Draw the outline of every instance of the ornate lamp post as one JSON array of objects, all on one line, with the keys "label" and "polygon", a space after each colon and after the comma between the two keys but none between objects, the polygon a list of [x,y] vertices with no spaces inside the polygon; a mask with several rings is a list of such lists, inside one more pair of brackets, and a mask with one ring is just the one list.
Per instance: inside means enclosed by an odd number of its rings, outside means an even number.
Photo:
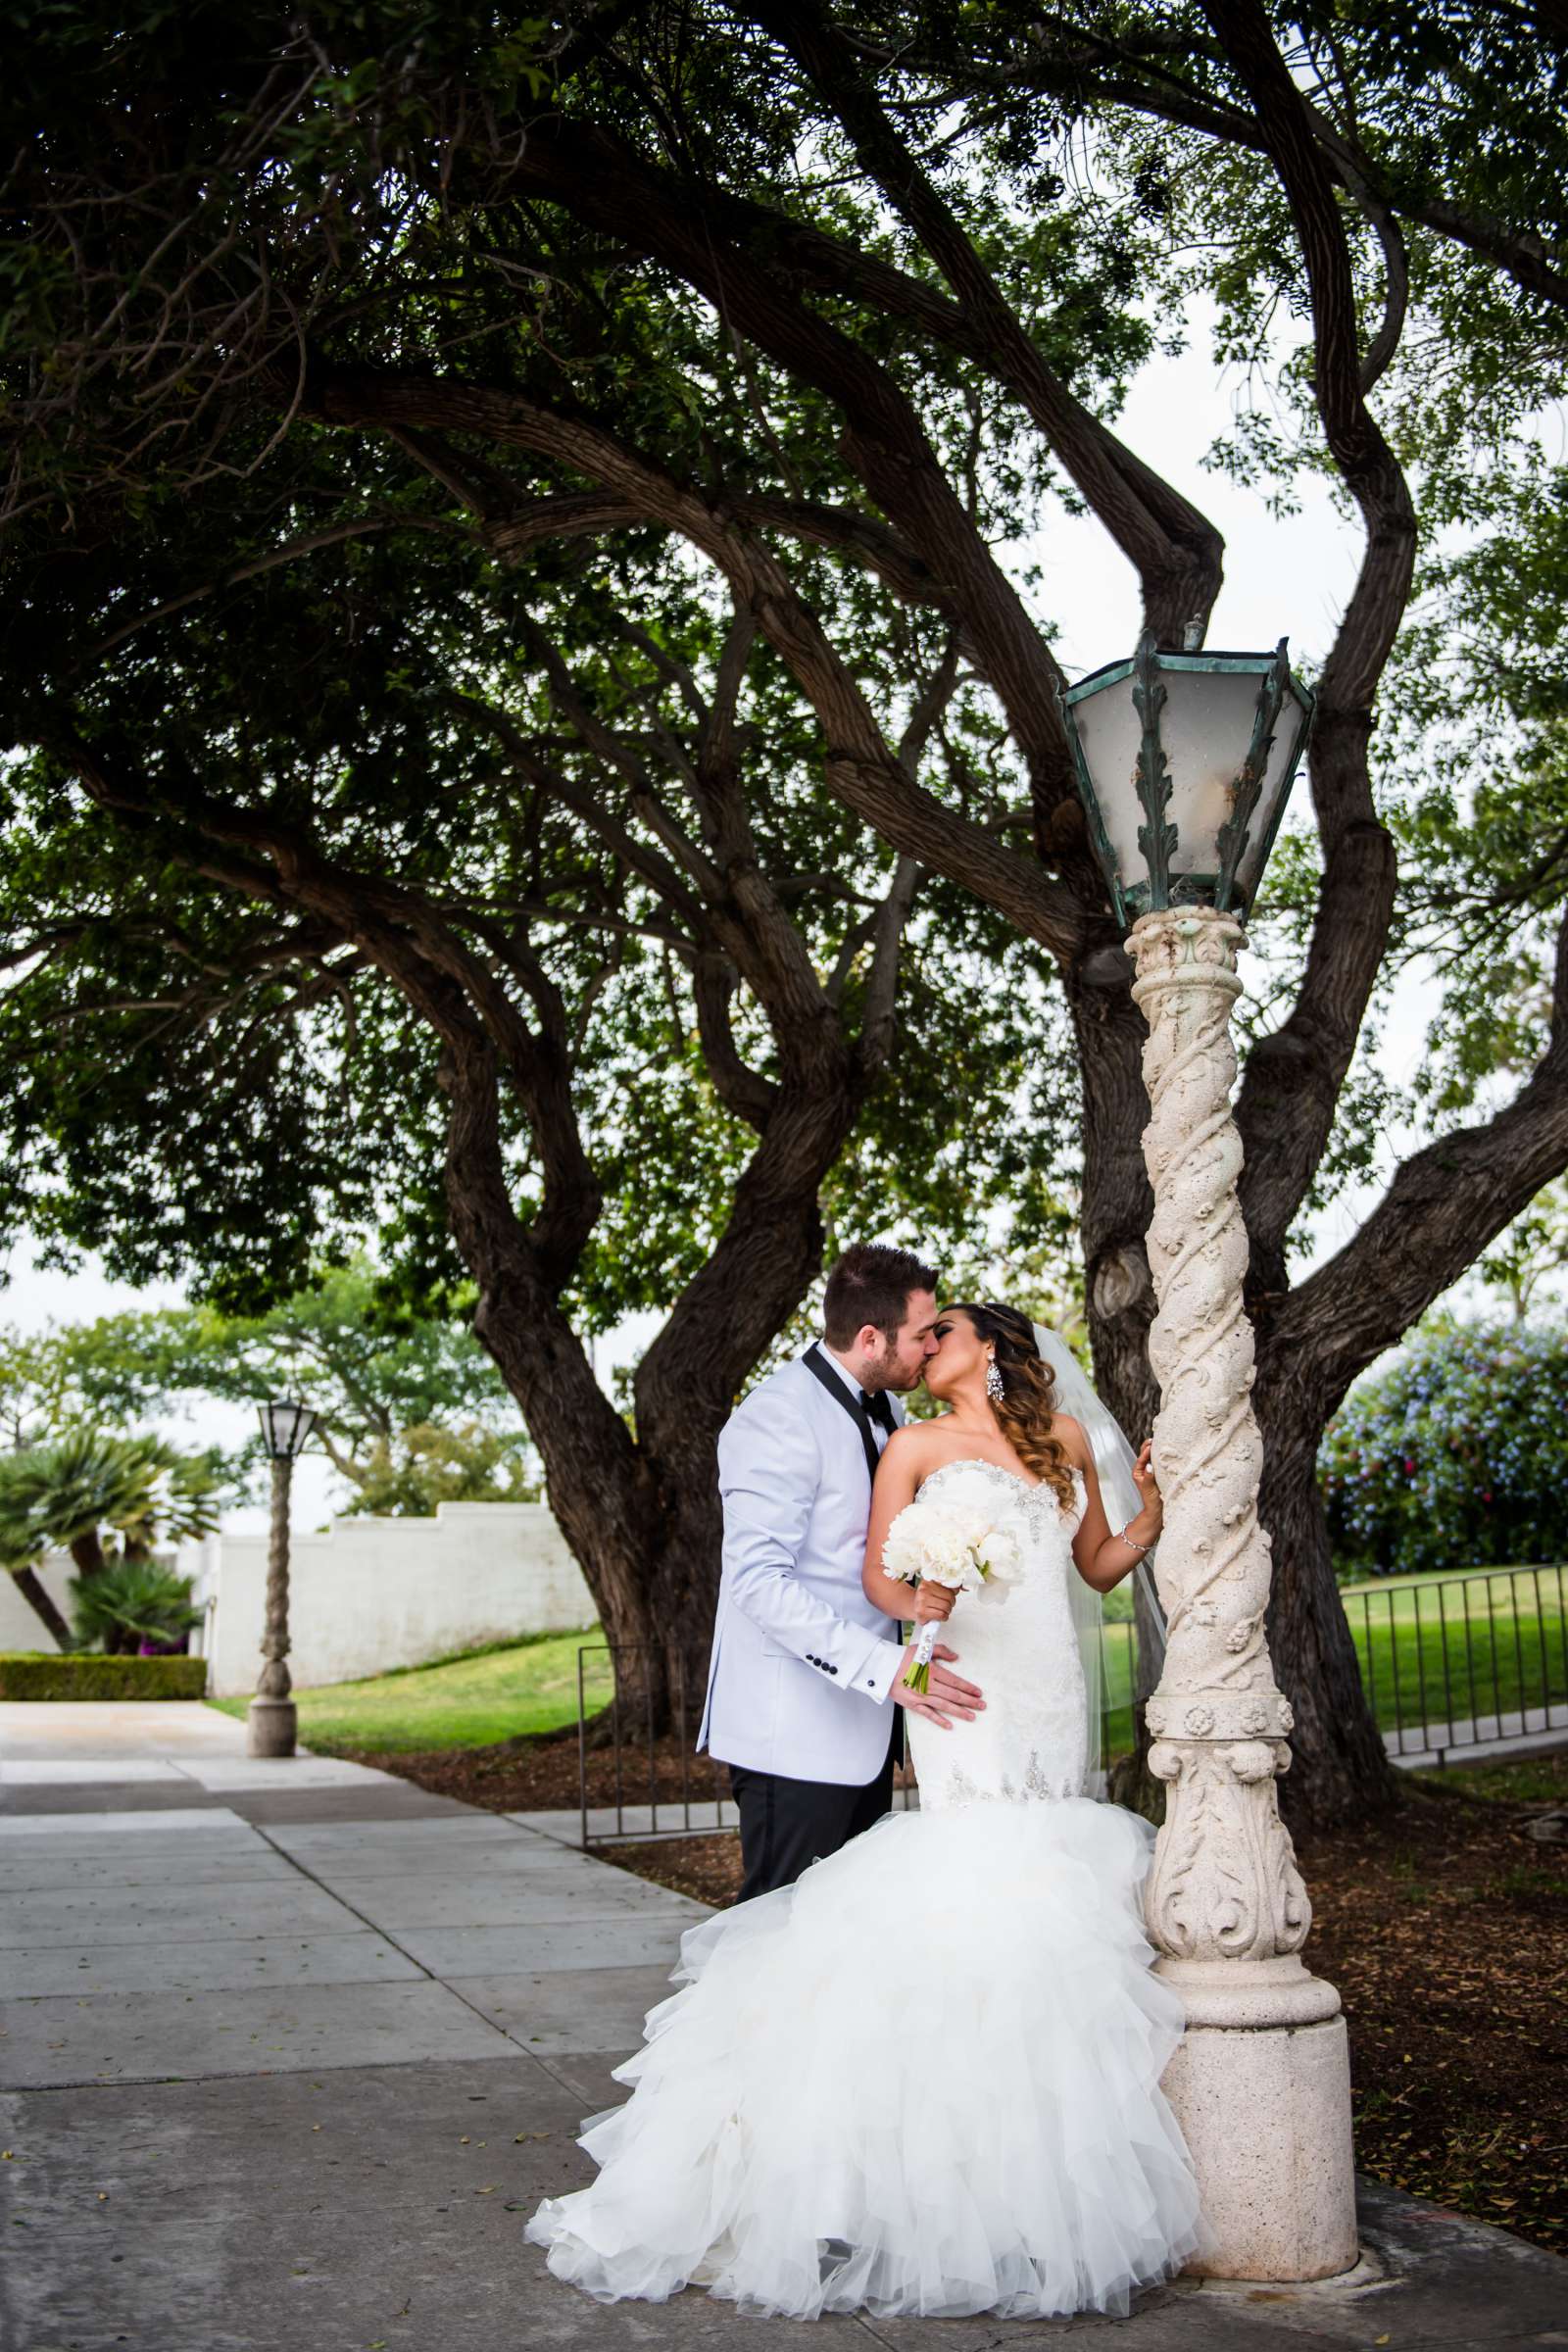
[{"label": "ornate lamp post", "polygon": [[1230,1104],[1236,1065],[1230,1023],[1243,932],[1309,729],[1312,700],[1291,673],[1284,640],[1273,655],[1161,651],[1147,632],[1133,657],[1092,673],[1063,697],[1081,795],[1137,974],[1133,991],[1150,1026],[1143,1066],[1152,1111],[1143,1141],[1154,1200],[1148,1248],[1157,1302],[1149,1348],[1161,1393],[1152,1451],[1166,1509],[1155,1574],[1169,1628],[1164,1673],[1148,1706],[1152,1769],[1167,1786],[1167,1806],[1146,1896],[1158,1972],[1184,1995],[1189,2030],[1164,2082],[1191,2148],[1219,2250],[1200,2268],[1216,2278],[1304,2279],[1342,2273],[1357,2260],[1347,2035],[1338,1994],[1300,1960],[1312,1913],[1277,1805],[1276,1776],[1288,1769],[1292,1709],[1275,1685],[1264,1630],[1271,1570],[1269,1540],[1256,1517],[1262,1444],[1250,1402],[1254,1339],[1241,1300],[1249,1250],[1236,1190],[1243,1154]]},{"label": "ornate lamp post", "polygon": [[271,1466],[271,1510],[265,1627],[261,1647],[265,1662],[248,1712],[248,1753],[254,1757],[288,1758],[296,1753],[297,1708],[290,1694],[288,1609],[289,1509],[293,1463],[306,1445],[317,1419],[314,1409],[293,1400],[278,1399],[259,1408],[259,1416]]}]

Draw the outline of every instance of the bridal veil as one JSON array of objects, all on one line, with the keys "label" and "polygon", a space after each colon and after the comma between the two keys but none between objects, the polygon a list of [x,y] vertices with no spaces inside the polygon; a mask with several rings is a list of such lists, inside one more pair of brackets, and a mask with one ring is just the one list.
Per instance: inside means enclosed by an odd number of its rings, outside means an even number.
[{"label": "bridal veil", "polygon": [[[1057,1408],[1084,1426],[1096,1466],[1106,1515],[1113,1533],[1138,1514],[1143,1505],[1132,1475],[1136,1454],[1124,1433],[1097,1394],[1063,1338],[1048,1325],[1033,1324],[1036,1348],[1053,1375]],[[1089,1732],[1085,1792],[1100,1799],[1105,1795],[1103,1726],[1109,1688],[1105,1645],[1103,1597],[1074,1573],[1069,1580],[1071,1603],[1089,1699]],[[1162,1658],[1164,1620],[1147,1557],[1133,1573],[1146,1604],[1146,1621],[1153,1629]]]}]

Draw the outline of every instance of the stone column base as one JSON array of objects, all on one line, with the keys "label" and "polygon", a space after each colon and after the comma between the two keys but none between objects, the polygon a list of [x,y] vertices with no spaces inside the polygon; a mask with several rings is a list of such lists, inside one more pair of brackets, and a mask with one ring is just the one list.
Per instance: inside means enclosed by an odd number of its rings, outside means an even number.
[{"label": "stone column base", "polygon": [[[1188,2276],[1275,2281],[1322,2279],[1349,2270],[1358,2260],[1347,2030],[1333,1987],[1309,1976],[1298,1961],[1204,1964],[1163,1961],[1156,1972],[1182,1991],[1189,2007],[1189,2030],[1162,2082],[1195,2162],[1201,2206],[1217,2245],[1188,2266]],[[1203,2023],[1204,2012],[1228,2012],[1235,2022]]]},{"label": "stone column base", "polygon": [[255,1696],[250,1701],[247,1716],[247,1752],[251,1757],[289,1758],[295,1754],[297,1738],[297,1708],[294,1700]]}]

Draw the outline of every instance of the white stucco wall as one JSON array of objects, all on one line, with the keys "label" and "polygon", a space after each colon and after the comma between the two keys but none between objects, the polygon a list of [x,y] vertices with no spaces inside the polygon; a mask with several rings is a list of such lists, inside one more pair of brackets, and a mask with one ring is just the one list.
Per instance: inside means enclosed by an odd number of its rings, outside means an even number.
[{"label": "white stucco wall", "polygon": [[[56,1653],[59,1645],[19,1591],[10,1575],[0,1571],[0,1652],[16,1651]],[[70,1582],[76,1570],[68,1552],[54,1550],[47,1555],[39,1570],[40,1581],[69,1623],[71,1619]]]},{"label": "white stucco wall", "polygon": [[[334,1520],[323,1533],[294,1533],[290,1552],[290,1668],[296,1688],[314,1687],[416,1664],[493,1640],[590,1625],[596,1613],[586,1585],[547,1506],[537,1504],[443,1503],[434,1517],[356,1517]],[[210,1658],[212,1695],[241,1694],[255,1690],[265,1610],[267,1538],[227,1535],[181,1547],[179,1572],[193,1577],[195,1603],[207,1606],[207,1623],[191,1640]]]}]

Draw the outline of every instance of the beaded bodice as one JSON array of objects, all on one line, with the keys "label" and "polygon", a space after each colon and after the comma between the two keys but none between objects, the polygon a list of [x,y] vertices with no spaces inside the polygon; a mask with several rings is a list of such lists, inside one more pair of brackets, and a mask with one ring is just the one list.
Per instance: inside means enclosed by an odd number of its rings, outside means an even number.
[{"label": "beaded bodice", "polygon": [[946,1809],[987,1798],[1028,1803],[1083,1794],[1087,1748],[1086,1691],[1067,1581],[1075,1572],[1070,1546],[1087,1502],[1082,1475],[1074,1472],[1075,1509],[1064,1513],[1053,1489],[975,1456],[942,1465],[922,1483],[918,1497],[938,1497],[943,1481],[960,1469],[968,1479],[978,1470],[995,1484],[1020,1544],[1022,1569],[1004,1583],[993,1579],[979,1593],[960,1595],[941,1638],[958,1654],[955,1671],[982,1689],[987,1707],[970,1723],[956,1722],[948,1729],[909,1715],[909,1740],[923,1809]]}]

